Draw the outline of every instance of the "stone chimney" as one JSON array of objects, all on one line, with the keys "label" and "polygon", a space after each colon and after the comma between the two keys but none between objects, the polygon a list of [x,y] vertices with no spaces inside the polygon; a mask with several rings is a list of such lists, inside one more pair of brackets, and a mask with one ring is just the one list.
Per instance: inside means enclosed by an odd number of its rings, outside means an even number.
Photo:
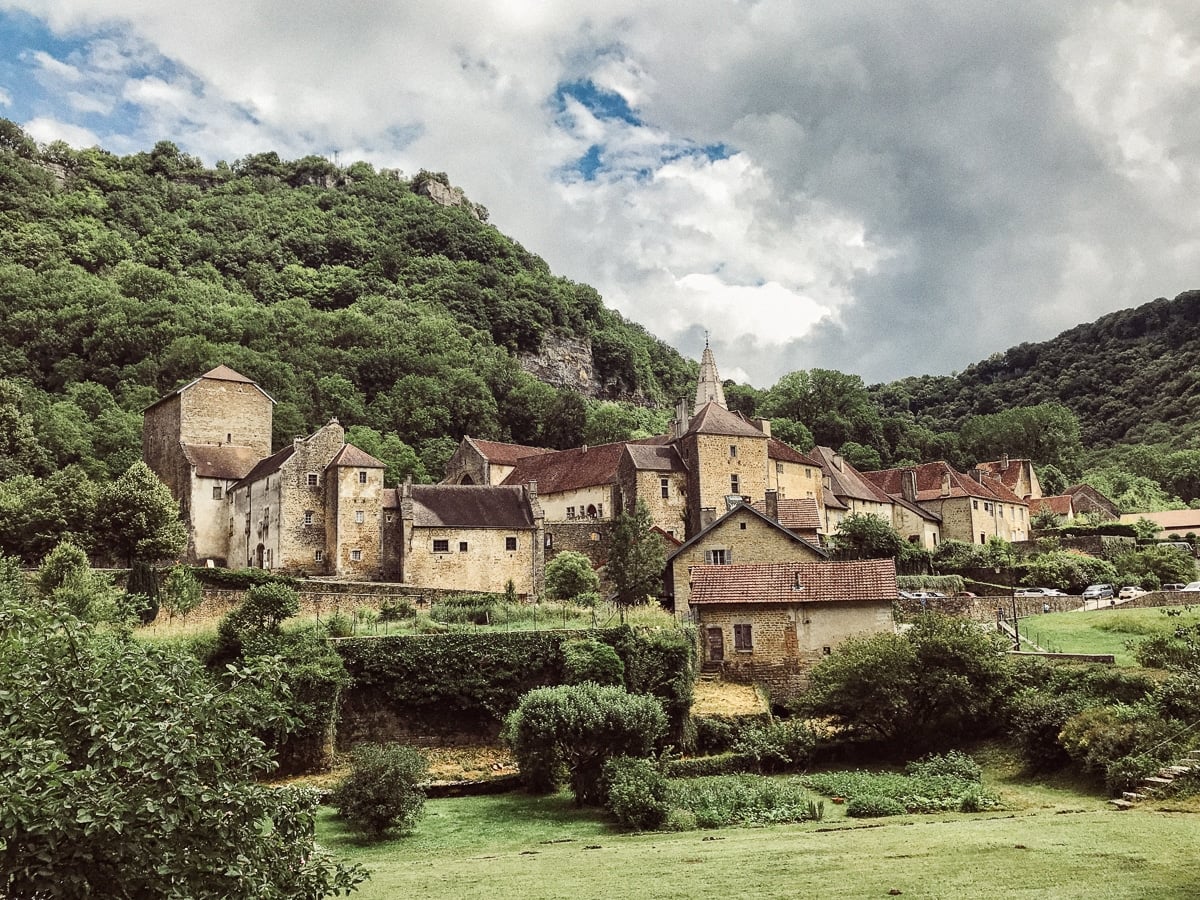
[{"label": "stone chimney", "polygon": [[1005,471],[1009,468],[1010,462],[1009,457],[1007,453],[1003,453],[1001,457],[1000,464],[1000,470]]},{"label": "stone chimney", "polygon": [[769,419],[761,417],[757,417],[752,420],[752,424],[768,438],[772,437],[771,430],[771,423]]},{"label": "stone chimney", "polygon": [[949,472],[943,472],[941,486],[941,497],[948,497],[951,492],[951,481]]},{"label": "stone chimney", "polygon": [[767,517],[777,522],[779,521],[778,500],[778,492],[774,489],[768,489],[765,493],[765,510]]},{"label": "stone chimney", "polygon": [[687,402],[685,398],[680,398],[677,403],[675,409],[675,416],[671,426],[671,436],[674,438],[680,438],[686,432],[688,423]]},{"label": "stone chimney", "polygon": [[832,462],[835,468],[840,472],[844,472],[844,460],[841,454],[835,453],[832,458]]},{"label": "stone chimney", "polygon": [[904,500],[911,502],[915,502],[917,498],[917,473],[915,469],[904,469],[901,474],[901,493]]}]

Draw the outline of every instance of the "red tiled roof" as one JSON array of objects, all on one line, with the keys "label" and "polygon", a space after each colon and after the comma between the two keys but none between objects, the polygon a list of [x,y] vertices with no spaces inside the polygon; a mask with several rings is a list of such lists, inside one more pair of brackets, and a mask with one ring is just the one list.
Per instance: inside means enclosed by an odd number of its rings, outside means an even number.
[{"label": "red tiled roof", "polygon": [[1044,509],[1049,509],[1058,516],[1070,516],[1073,512],[1073,498],[1069,495],[1054,495],[1049,497],[1034,498],[1029,501],[1029,514],[1034,515]]},{"label": "red tiled roof", "polygon": [[898,596],[894,561],[889,559],[842,562],[750,564],[744,565],[704,565],[691,567],[689,604],[788,604],[822,602],[861,602],[865,601],[892,602]]},{"label": "red tiled roof", "polygon": [[997,476],[1002,483],[1011,490],[1016,486],[1022,472],[1023,464],[1030,462],[1024,459],[1008,459],[1007,464],[1002,460],[976,463],[976,468]]},{"label": "red tiled roof", "polygon": [[765,434],[736,414],[732,413],[714,401],[709,401],[694,415],[689,424],[687,433],[757,437],[764,438]]},{"label": "red tiled roof", "polygon": [[[831,448],[819,446],[814,449],[824,474],[830,478],[831,490],[825,492],[826,497],[831,493],[838,498],[846,497],[880,503],[890,503],[891,499],[884,490],[867,478],[865,474],[860,472]],[[835,456],[840,458],[841,466],[835,465]]]},{"label": "red tiled roof", "polygon": [[820,468],[820,462],[799,451],[780,440],[772,437],[768,439],[768,458],[781,461],[802,464]]},{"label": "red tiled roof", "polygon": [[530,506],[521,487],[473,485],[412,485],[414,526],[430,527],[533,529],[534,522]]},{"label": "red tiled roof", "polygon": [[613,443],[593,447],[579,448],[526,457],[516,461],[514,470],[505,478],[503,485],[523,485],[534,479],[538,486],[538,493],[543,495],[599,485],[615,483],[618,462],[626,447],[625,443]]},{"label": "red tiled roof", "polygon": [[[790,530],[810,531],[819,529],[822,523],[818,506],[815,498],[795,498],[777,500],[779,524]],[[758,501],[753,504],[753,508],[766,515],[767,509],[765,501]]]},{"label": "red tiled roof", "polygon": [[182,449],[186,459],[196,469],[196,475],[200,477],[233,480],[244,478],[254,467],[261,458],[251,448],[238,446],[207,444],[183,444]]},{"label": "red tiled roof", "polygon": [[326,467],[386,468],[386,464],[357,447],[347,442]]},{"label": "red tiled roof", "polygon": [[698,532],[674,550],[669,552],[666,561],[669,566],[676,557],[690,547],[703,540],[712,532],[724,526],[727,521],[745,512],[796,543],[804,545],[820,556],[827,557],[828,553],[810,539],[786,528],[752,505],[742,502]]},{"label": "red tiled roof", "polygon": [[514,465],[520,459],[530,456],[555,453],[551,449],[491,441],[467,437],[467,441],[474,446],[483,457],[490,462],[501,465]]},{"label": "red tiled roof", "polygon": [[[996,478],[986,477],[982,483],[955,470],[943,460],[919,465],[910,469],[900,468],[863,473],[863,477],[890,495],[903,496],[903,476],[906,471],[916,471],[917,487],[916,501],[921,502],[935,501],[947,497],[975,497],[1022,505],[1026,503]],[[942,490],[944,478],[949,475],[949,494],[944,494]]]}]

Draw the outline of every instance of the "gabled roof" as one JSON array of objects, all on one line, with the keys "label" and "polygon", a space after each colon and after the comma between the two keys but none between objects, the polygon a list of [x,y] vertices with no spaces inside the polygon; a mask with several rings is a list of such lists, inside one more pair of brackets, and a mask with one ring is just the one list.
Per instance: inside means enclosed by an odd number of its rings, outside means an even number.
[{"label": "gabled roof", "polygon": [[209,380],[224,381],[250,384],[266,397],[273,405],[277,402],[253,380],[224,365],[219,365],[210,371],[164,395],[143,409],[144,412],[173,397],[181,394],[202,380]]},{"label": "gabled roof", "polygon": [[427,527],[532,529],[535,524],[529,502],[521,486],[452,485],[412,485],[414,527]]},{"label": "gabled roof", "polygon": [[989,461],[977,463],[976,468],[997,477],[999,481],[1011,490],[1017,485],[1023,470],[1023,466],[1028,465],[1032,470],[1032,463],[1027,459],[1010,458],[1006,460]]},{"label": "gabled roof", "polygon": [[536,480],[540,496],[564,491],[615,483],[618,462],[626,447],[626,443],[613,443],[591,447],[583,447],[527,457],[517,460],[513,471],[505,478],[503,485],[509,486],[525,484]]},{"label": "gabled roof", "polygon": [[[826,496],[831,493],[840,499],[848,497],[852,499],[888,504],[892,502],[887,491],[876,484],[829,447],[818,446],[814,448],[814,454],[819,460],[824,474],[830,478],[831,490],[825,492]],[[835,462],[835,456],[840,463]]]},{"label": "gabled roof", "polygon": [[702,540],[732,517],[743,512],[751,514],[770,527],[778,531],[792,540],[809,548],[821,556],[827,558],[828,554],[823,548],[789,530],[754,507],[743,501],[708,526],[686,541],[668,555],[665,562],[669,567],[675,558],[697,543]]},{"label": "gabled roof", "polygon": [[249,447],[209,444],[182,444],[181,448],[187,461],[195,468],[195,473],[199,477],[227,480],[238,480],[244,478],[254,467],[260,459],[259,455]]},{"label": "gabled roof", "polygon": [[520,445],[472,438],[468,436],[463,439],[474,447],[481,456],[489,462],[500,465],[514,465],[520,459],[530,456],[556,453],[553,449]]},{"label": "gabled roof", "polygon": [[942,516],[935,512],[908,501],[900,495],[892,495],[892,502],[896,505],[901,507],[926,520],[938,523],[942,523]]},{"label": "gabled roof", "polygon": [[768,439],[768,458],[779,461],[795,463],[820,468],[820,462],[812,457],[797,450],[779,439],[772,437]]},{"label": "gabled roof", "polygon": [[[926,502],[949,498],[973,497],[1023,505],[1027,502],[1016,495],[996,478],[987,477],[981,482],[952,468],[946,461],[936,461],[908,468],[898,468],[862,473],[863,477],[891,496],[903,496],[903,478],[906,471],[916,471],[916,502]],[[943,494],[943,482],[948,475],[949,481],[949,494]]]},{"label": "gabled roof", "polygon": [[765,438],[763,432],[759,430],[739,416],[729,411],[714,401],[709,401],[697,410],[689,424],[686,434],[713,434]]},{"label": "gabled roof", "polygon": [[[795,531],[809,531],[818,530],[822,523],[818,506],[815,498],[802,498],[784,499],[780,498],[777,502],[779,522],[784,528]],[[759,501],[752,504],[755,510],[765,515],[767,511],[765,501]]]},{"label": "gabled roof", "polygon": [[694,566],[691,570],[689,605],[729,604],[790,604],[824,602],[870,602],[891,603],[898,595],[894,561],[890,559],[844,562],[790,563]]},{"label": "gabled roof", "polygon": [[1193,509],[1126,514],[1120,516],[1120,523],[1134,524],[1140,519],[1144,518],[1157,524],[1164,529],[1193,529],[1200,532],[1200,510]]},{"label": "gabled roof", "polygon": [[663,445],[628,443],[625,447],[625,451],[636,469],[646,471],[678,472],[686,471],[686,467],[674,446],[670,445]]},{"label": "gabled roof", "polygon": [[1073,514],[1073,496],[1064,494],[1032,499],[1029,502],[1029,509],[1031,514],[1036,514],[1047,508],[1057,515],[1066,517]]},{"label": "gabled roof", "polygon": [[295,443],[288,445],[269,457],[260,461],[239,481],[230,487],[231,491],[239,489],[278,471],[282,464],[295,453]]},{"label": "gabled roof", "polygon": [[365,468],[386,468],[386,464],[352,444],[346,443],[330,462],[326,468],[342,467]]}]

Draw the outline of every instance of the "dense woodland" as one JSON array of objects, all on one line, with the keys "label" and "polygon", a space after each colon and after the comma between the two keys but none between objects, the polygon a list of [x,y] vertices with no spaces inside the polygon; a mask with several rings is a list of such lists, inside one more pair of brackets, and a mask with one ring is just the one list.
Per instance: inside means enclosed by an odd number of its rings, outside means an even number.
[{"label": "dense woodland", "polygon": [[[444,173],[421,172],[410,178],[360,162],[341,168],[318,156],[287,162],[267,152],[208,168],[167,141],[129,157],[56,143],[39,147],[14,124],[0,119],[0,547],[29,557],[27,534],[79,531],[70,524],[88,519],[89,498],[140,457],[141,409],[168,391],[222,362],[255,379],[275,398],[275,446],[338,417],[355,443],[388,463],[387,479],[436,480],[461,435],[564,448],[661,432],[674,400],[693,391],[696,365],[603,305],[595,289],[551,274],[545,262],[487,223],[487,210],[476,204],[442,207],[423,194],[424,181],[450,182]],[[920,377],[869,387],[857,376],[819,369],[790,373],[768,390],[728,383],[730,408],[772,419],[775,434],[804,450],[818,442],[838,449],[862,469],[944,458],[961,467],[1005,453],[1036,459],[1050,489],[1084,477],[1131,509],[1152,509],[1200,498],[1200,451],[1186,449],[1196,432],[1200,294],[1187,294],[1105,317],[1043,344],[1021,345],[952,377]],[[522,371],[516,355],[536,352],[553,333],[590,340],[603,397],[587,398],[543,384]]]}]

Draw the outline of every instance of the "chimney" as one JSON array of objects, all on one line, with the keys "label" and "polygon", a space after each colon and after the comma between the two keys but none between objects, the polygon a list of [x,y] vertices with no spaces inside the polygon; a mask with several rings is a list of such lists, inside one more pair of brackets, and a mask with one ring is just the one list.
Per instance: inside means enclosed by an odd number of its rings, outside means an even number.
[{"label": "chimney", "polygon": [[980,468],[973,468],[968,473],[969,477],[981,484],[984,482],[985,474]]},{"label": "chimney", "polygon": [[685,398],[680,398],[676,405],[674,422],[672,424],[672,435],[675,439],[681,437],[686,432],[688,423],[687,402]]},{"label": "chimney", "polygon": [[917,497],[917,473],[915,469],[904,469],[901,474],[901,491],[903,499],[910,502],[915,502]]},{"label": "chimney", "polygon": [[761,417],[758,417],[752,420],[752,424],[768,438],[772,437],[771,430],[771,423],[769,419]]},{"label": "chimney", "polygon": [[1010,462],[1008,454],[1004,453],[1001,457],[1000,464],[1000,471],[1006,471],[1009,467]]},{"label": "chimney", "polygon": [[528,494],[532,502],[537,500],[538,496],[537,480],[529,480],[527,487]]},{"label": "chimney", "polygon": [[581,445],[581,452],[585,455],[588,451],[588,446],[586,443]]},{"label": "chimney", "polygon": [[941,487],[941,496],[946,497],[950,495],[951,489],[951,481],[949,472],[943,472]]},{"label": "chimney", "polygon": [[840,472],[844,471],[844,460],[841,454],[835,453],[832,458],[833,466]]},{"label": "chimney", "polygon": [[774,489],[768,489],[765,493],[765,509],[767,517],[777,522],[779,521],[778,502],[778,492]]}]

